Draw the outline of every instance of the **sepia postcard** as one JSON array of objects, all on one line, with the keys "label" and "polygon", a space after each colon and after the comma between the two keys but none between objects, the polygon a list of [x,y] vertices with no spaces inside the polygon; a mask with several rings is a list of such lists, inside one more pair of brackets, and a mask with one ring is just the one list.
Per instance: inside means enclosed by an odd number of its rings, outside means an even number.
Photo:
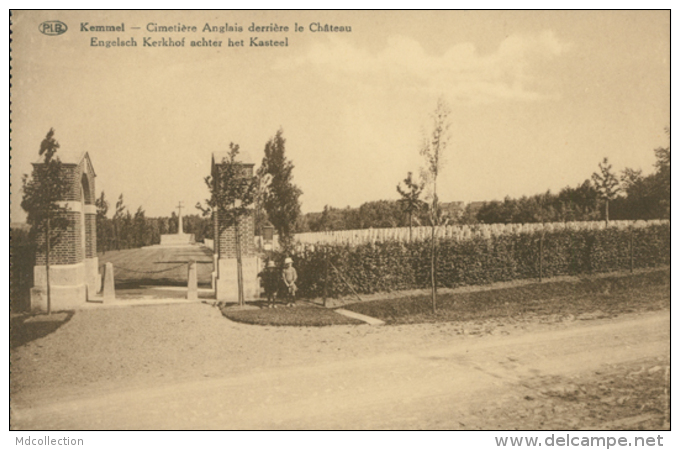
[{"label": "sepia postcard", "polygon": [[10,15],[11,134],[9,427],[14,445],[90,445],[99,439],[85,430],[477,430],[460,437],[471,446],[672,446],[670,400],[670,11],[462,11],[157,11],[13,10]]}]

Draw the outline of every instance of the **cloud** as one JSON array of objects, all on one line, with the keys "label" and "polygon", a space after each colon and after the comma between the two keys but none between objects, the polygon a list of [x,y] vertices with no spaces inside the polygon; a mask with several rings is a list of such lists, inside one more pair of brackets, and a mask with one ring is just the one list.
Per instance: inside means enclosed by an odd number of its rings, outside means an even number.
[{"label": "cloud", "polygon": [[334,82],[360,83],[374,87],[391,87],[403,89],[426,90],[472,101],[514,100],[532,101],[555,97],[553,93],[542,93],[532,87],[537,79],[540,67],[547,64],[569,50],[570,46],[562,42],[550,30],[538,34],[512,35],[503,40],[493,54],[480,55],[472,43],[455,44],[440,55],[429,54],[418,41],[406,36],[390,36],[384,49],[376,53],[352,45],[348,40],[333,36],[326,41],[312,44],[306,54],[291,61],[279,63],[279,68],[289,68],[312,67]]}]

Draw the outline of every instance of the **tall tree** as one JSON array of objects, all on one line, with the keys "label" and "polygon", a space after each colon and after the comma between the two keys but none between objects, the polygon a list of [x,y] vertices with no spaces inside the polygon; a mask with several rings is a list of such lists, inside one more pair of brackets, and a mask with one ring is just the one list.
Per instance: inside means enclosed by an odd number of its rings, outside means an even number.
[{"label": "tall tree", "polygon": [[[671,182],[670,164],[671,154],[670,144],[666,147],[660,147],[654,150],[657,158],[655,165],[657,171],[655,175],[658,181],[661,200],[661,205],[664,210],[664,217],[670,218]],[[670,141],[670,127],[666,127],[665,131]]]},{"label": "tall tree", "polygon": [[301,212],[299,198],[302,192],[293,182],[292,171],[294,167],[293,163],[285,157],[285,140],[283,136],[283,132],[280,128],[274,137],[265,144],[265,155],[257,172],[258,178],[263,179],[268,175],[271,177],[263,193],[263,205],[269,220],[278,232],[280,245],[287,250],[292,248],[295,224]]},{"label": "tall tree", "polygon": [[133,221],[133,235],[132,235],[134,247],[141,247],[145,245],[150,244],[148,237],[149,233],[149,227],[145,216],[145,212],[141,206],[139,206],[134,216]]},{"label": "tall tree", "polygon": [[241,249],[239,222],[242,217],[251,214],[250,206],[254,203],[257,189],[257,178],[248,176],[245,166],[237,160],[239,149],[238,144],[230,143],[229,156],[224,158],[218,166],[219,173],[215,173],[205,178],[205,182],[210,192],[210,198],[206,200],[206,206],[196,203],[196,208],[202,211],[205,216],[219,214],[217,241],[223,231],[234,225],[235,231],[238,291],[239,305],[245,305],[243,283]]},{"label": "tall tree", "polygon": [[104,191],[102,191],[100,197],[95,200],[96,214],[97,244],[98,249],[105,252],[108,248],[108,244],[110,239],[108,227],[107,213],[109,206],[108,201],[106,200]]},{"label": "tall tree", "polygon": [[120,250],[120,246],[122,230],[122,221],[124,217],[124,213],[126,208],[124,204],[123,194],[121,193],[116,203],[115,210],[113,218],[114,238],[116,245],[116,250]]},{"label": "tall tree", "polygon": [[598,192],[587,178],[583,183],[579,184],[575,189],[568,186],[562,189],[557,196],[558,207],[561,211],[560,219],[563,221],[590,220],[595,220],[597,214]]},{"label": "tall tree", "polygon": [[326,231],[335,229],[332,224],[332,215],[333,208],[328,205],[324,205],[324,208],[319,219],[319,231]]},{"label": "tall tree", "polygon": [[449,119],[450,109],[444,99],[439,97],[435,111],[431,116],[432,122],[432,132],[424,137],[420,152],[425,161],[425,167],[422,171],[422,177],[430,191],[429,196],[430,200],[429,215],[432,233],[431,252],[431,274],[432,296],[432,311],[436,313],[437,294],[436,279],[436,230],[442,218],[438,204],[437,181],[443,167],[444,159],[444,154],[448,146],[450,123]]},{"label": "tall tree", "polygon": [[269,188],[272,176],[269,174],[259,174],[257,178],[258,181],[257,190],[255,198],[255,221],[254,225],[255,229],[255,234],[262,237],[263,233],[264,227],[270,224],[267,217],[267,213],[264,208],[265,196]]},{"label": "tall tree", "polygon": [[178,233],[179,221],[178,215],[173,211],[172,211],[169,219],[168,226],[169,231],[167,232],[170,234],[176,234]]},{"label": "tall tree", "polygon": [[414,181],[412,176],[412,172],[408,172],[407,177],[403,180],[404,186],[403,190],[400,182],[396,188],[401,197],[398,201],[401,205],[403,210],[408,214],[409,238],[409,243],[412,239],[412,231],[413,215],[422,209],[424,202],[419,198],[424,188],[424,181],[419,183]]},{"label": "tall tree", "polygon": [[130,211],[126,209],[120,220],[120,228],[119,232],[121,241],[124,249],[128,249],[133,247],[134,239],[134,231],[133,218]]},{"label": "tall tree", "polygon": [[600,173],[596,172],[592,174],[592,179],[599,196],[605,201],[605,221],[608,226],[609,220],[609,204],[616,196],[620,190],[619,182],[616,176],[612,171],[612,165],[608,162],[608,158],[605,157],[599,165]]},{"label": "tall tree", "polygon": [[[641,170],[636,170],[629,168],[624,169],[621,176],[621,182],[626,198],[619,198],[613,203],[612,216],[625,219],[642,219],[647,220],[651,219],[670,218],[670,146],[656,148],[654,152],[657,159],[654,165],[656,169],[655,173],[644,176]],[[666,133],[670,136],[670,129],[666,127]]]},{"label": "tall tree", "polygon": [[57,204],[65,199],[69,190],[69,184],[64,174],[61,161],[56,153],[60,146],[54,137],[54,130],[50,129],[40,146],[39,155],[43,157],[42,164],[34,166],[34,170],[31,177],[25,174],[22,179],[23,195],[21,206],[27,213],[27,221],[31,226],[33,232],[42,234],[44,241],[47,293],[47,314],[51,314],[51,287],[50,280],[51,252],[52,246],[57,244],[62,233],[70,225],[65,215],[69,208]]},{"label": "tall tree", "polygon": [[385,200],[371,201],[363,203],[358,209],[347,208],[343,213],[345,225],[345,229],[370,228],[390,228],[395,227],[402,223],[403,214],[397,202]]}]

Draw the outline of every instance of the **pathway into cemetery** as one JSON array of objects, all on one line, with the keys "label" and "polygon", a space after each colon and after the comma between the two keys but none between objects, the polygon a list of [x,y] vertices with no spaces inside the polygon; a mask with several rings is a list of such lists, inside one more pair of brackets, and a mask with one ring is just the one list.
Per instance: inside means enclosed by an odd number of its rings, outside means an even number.
[{"label": "pathway into cemetery", "polygon": [[213,255],[210,249],[200,244],[190,245],[164,247],[158,246],[107,252],[99,255],[99,266],[103,266],[110,261],[114,266],[116,293],[118,298],[137,298],[141,297],[158,298],[184,298],[186,294],[188,261],[194,259],[197,264],[198,287],[205,289],[210,288],[213,265]]},{"label": "pathway into cemetery", "polygon": [[79,311],[55,332],[17,348],[11,354],[11,426],[15,429],[379,429],[405,428],[486,429],[538,428],[557,429],[662,427],[667,417],[666,405],[670,350],[670,311],[633,313],[613,318],[551,322],[509,322],[484,335],[460,333],[460,324],[447,323],[381,327],[364,325],[311,328],[250,326],[226,321],[217,309],[202,303]]}]

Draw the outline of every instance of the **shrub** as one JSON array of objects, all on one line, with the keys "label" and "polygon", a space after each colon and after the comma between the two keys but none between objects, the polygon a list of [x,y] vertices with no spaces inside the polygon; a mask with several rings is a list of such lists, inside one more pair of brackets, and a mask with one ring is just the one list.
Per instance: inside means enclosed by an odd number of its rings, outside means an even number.
[{"label": "shrub", "polygon": [[35,245],[29,242],[11,242],[10,249],[10,311],[15,312],[29,311],[30,307],[30,290],[33,285],[33,268],[35,264],[35,258],[36,252]]},{"label": "shrub", "polygon": [[[597,273],[626,270],[630,268],[630,242],[633,237],[633,262],[635,268],[647,268],[670,264],[670,223],[662,223],[639,227],[548,227],[530,232],[519,230],[513,233],[474,235],[464,239],[453,234],[437,240],[437,287],[455,287],[539,277],[539,248],[543,240],[542,276],[547,277]],[[355,245],[320,245],[303,247],[294,255],[299,277],[299,296],[311,298],[323,296],[327,261],[329,265],[327,291],[329,298],[353,294],[349,284],[360,294],[426,288],[430,287],[430,258],[431,240],[424,239],[412,242],[388,241]],[[283,255],[273,255],[278,261]]]}]

